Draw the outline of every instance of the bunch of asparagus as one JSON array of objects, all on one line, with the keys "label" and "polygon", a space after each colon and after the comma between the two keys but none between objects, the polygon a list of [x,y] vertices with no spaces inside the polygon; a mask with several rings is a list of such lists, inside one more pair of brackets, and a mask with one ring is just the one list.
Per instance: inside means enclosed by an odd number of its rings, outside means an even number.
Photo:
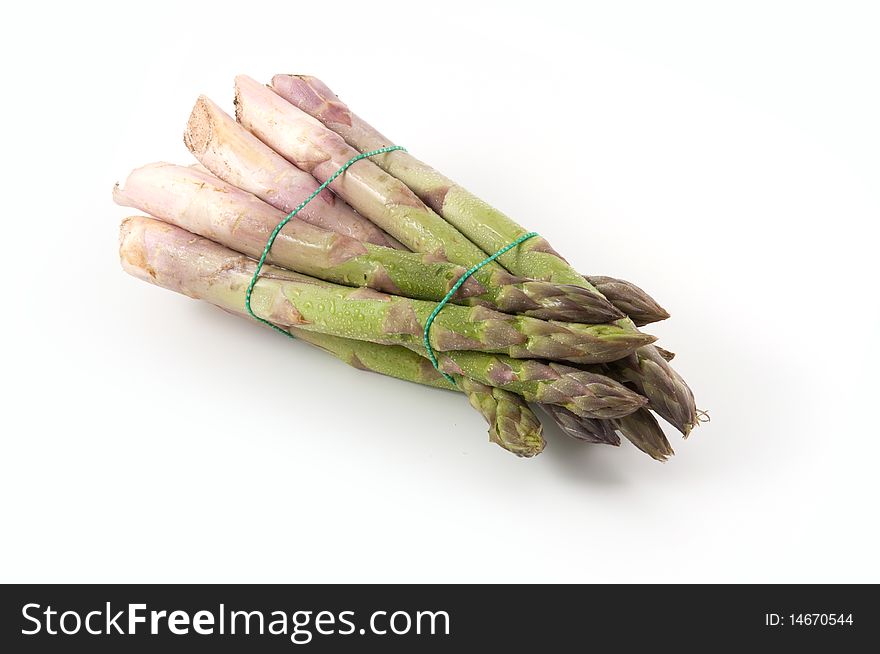
[{"label": "bunch of asparagus", "polygon": [[316,346],[357,368],[464,394],[490,425],[490,440],[519,456],[534,456],[544,449],[542,426],[529,405],[536,405],[569,436],[586,442],[619,445],[621,435],[658,461],[674,453],[653,413],[663,417],[686,437],[698,419],[691,390],[667,362],[673,357],[637,328],[668,317],[668,313],[640,288],[624,280],[579,274],[540,236],[532,237],[468,277],[433,322],[428,336],[439,367],[430,362],[423,338],[425,325],[432,311],[468,269],[529,231],[405,151],[397,150],[357,161],[309,202],[302,204],[353,157],[393,144],[341,102],[325,84],[310,76],[276,75],[268,87],[242,75],[235,79],[235,119],[206,97],[198,98],[185,129],[184,141],[199,163],[189,167],[157,162],[135,170],[114,192],[114,201],[150,215],[125,218],[119,231],[122,268],[137,277],[246,317],[245,296],[272,231],[292,210],[300,209],[276,236],[250,300],[254,313],[299,340]]}]

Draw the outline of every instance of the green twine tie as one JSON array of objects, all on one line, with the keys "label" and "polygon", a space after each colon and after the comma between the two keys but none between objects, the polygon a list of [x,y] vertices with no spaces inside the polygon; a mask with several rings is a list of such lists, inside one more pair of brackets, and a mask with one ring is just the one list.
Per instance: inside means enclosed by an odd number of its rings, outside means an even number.
[{"label": "green twine tie", "polygon": [[357,155],[345,163],[294,209],[274,228],[268,240],[258,261],[255,272],[246,291],[245,307],[250,316],[260,322],[289,337],[294,338],[289,332],[256,315],[251,306],[251,300],[253,291],[269,253],[278,235],[285,225],[326,188],[356,162],[366,158],[394,151],[407,151],[404,147],[395,145],[381,148]]},{"label": "green twine tie", "polygon": [[438,372],[451,383],[455,384],[454,378],[440,369],[439,363],[430,342],[429,335],[429,330],[435,319],[444,306],[448,303],[464,282],[476,272],[485,266],[521,243],[537,235],[536,231],[525,234],[467,270],[457,281],[443,299],[439,302],[426,321],[423,336],[424,346],[433,365]]},{"label": "green twine tie", "polygon": [[[248,313],[253,318],[290,338],[294,338],[292,334],[269,321],[256,315],[251,306],[252,294],[269,253],[278,235],[285,225],[326,188],[357,161],[393,151],[407,151],[404,147],[395,145],[381,148],[356,155],[344,164],[294,209],[273,229],[259,259],[253,276],[246,291],[245,306]],[[439,363],[429,339],[430,329],[437,316],[468,278],[482,268],[510,250],[536,235],[535,231],[523,235],[470,268],[460,277],[434,309],[426,321],[423,334],[423,342],[432,365],[446,380],[455,385],[454,378],[440,369]]]}]

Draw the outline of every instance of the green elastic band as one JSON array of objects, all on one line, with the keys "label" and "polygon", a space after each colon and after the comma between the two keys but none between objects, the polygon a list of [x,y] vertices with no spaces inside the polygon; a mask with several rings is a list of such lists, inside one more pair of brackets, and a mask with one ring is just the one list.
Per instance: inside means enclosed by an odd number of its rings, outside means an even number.
[{"label": "green elastic band", "polygon": [[518,245],[537,235],[536,231],[525,234],[467,270],[438,304],[427,319],[423,334],[424,346],[433,365],[447,381],[455,385],[455,381],[453,377],[441,370],[429,338],[429,330],[435,319],[444,306],[448,303],[463,283],[477,271]]},{"label": "green elastic band", "polygon": [[[256,320],[289,337],[294,338],[292,334],[269,321],[256,315],[251,306],[252,294],[269,253],[278,235],[285,225],[326,188],[355,163],[363,159],[394,151],[407,151],[404,147],[394,145],[359,154],[347,161],[275,227],[266,243],[246,292],[245,305],[248,314]],[[454,385],[455,381],[453,377],[442,371],[429,339],[430,328],[438,314],[451,299],[468,278],[486,265],[525,241],[537,235],[536,231],[525,234],[467,270],[457,281],[428,317],[423,334],[424,345],[431,362],[444,378]]]},{"label": "green elastic band", "polygon": [[317,196],[350,167],[355,163],[363,159],[393,151],[407,151],[404,147],[395,145],[381,148],[357,155],[349,160],[335,172],[301,203],[283,219],[279,223],[272,232],[258,261],[255,272],[250,282],[246,292],[245,307],[250,316],[260,322],[289,337],[294,338],[289,332],[258,316],[254,312],[251,305],[251,299],[253,291],[270,250],[283,227]]}]

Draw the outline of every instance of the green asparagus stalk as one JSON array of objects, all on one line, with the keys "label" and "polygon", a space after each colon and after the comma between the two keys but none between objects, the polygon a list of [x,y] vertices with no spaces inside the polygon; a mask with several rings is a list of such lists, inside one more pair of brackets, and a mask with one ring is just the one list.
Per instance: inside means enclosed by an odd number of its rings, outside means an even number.
[{"label": "green asparagus stalk", "polygon": [[[432,211],[403,183],[385,173],[372,160],[363,160],[354,164],[331,184],[331,188],[360,213],[371,220],[413,251],[430,254],[469,268],[484,260],[487,255],[445,220]],[[294,164],[324,182],[358,153],[337,135],[266,87],[245,76],[236,77],[236,115],[239,122],[257,137]],[[568,285],[551,284],[550,287],[529,287],[529,299],[540,307],[550,307],[566,313],[566,319],[575,322],[604,322],[621,318],[622,314],[592,288],[583,288],[584,284]],[[494,262],[475,272],[475,278],[487,288],[511,285],[510,274]]]},{"label": "green asparagus stalk", "polygon": [[[519,225],[440,173],[406,152],[397,151],[373,157],[374,164],[402,182],[426,204],[484,251],[494,253],[530,231]],[[316,78],[307,76],[277,75],[272,78],[272,89],[287,101],[319,121],[339,136],[356,151],[366,151],[392,144],[388,139],[348,109],[328,87]],[[531,278],[582,286],[602,297],[582,276],[572,271],[568,265],[543,237],[538,236],[530,239],[499,258],[498,262],[507,269]]]},{"label": "green asparagus stalk", "polygon": [[[468,394],[471,403],[486,419],[491,426],[489,440],[520,456],[533,456],[543,449],[545,442],[541,434],[540,424],[519,395],[481,384],[456,374],[456,385],[450,384],[425,358],[406,348],[353,340],[294,328],[287,328],[291,334],[323,349],[356,368],[439,388],[462,391]],[[642,410],[618,420],[583,418],[560,406],[549,404],[539,404],[543,409],[567,435],[581,441],[619,446],[621,440],[614,429],[619,429],[640,449],[653,457],[662,460],[673,452],[649,411]]]},{"label": "green asparagus stalk", "polygon": [[[134,217],[126,220],[121,227],[120,255],[124,269],[138,278],[197,299],[203,299],[232,312],[241,313],[245,303],[245,292],[254,270],[254,262],[217,244],[174,226],[150,218]],[[451,351],[439,354],[440,367],[448,374],[467,377],[483,384],[519,394],[528,402],[559,404],[584,417],[608,418],[621,417],[645,405],[645,398],[608,378],[596,373],[536,360],[519,360],[500,355],[466,351]],[[398,331],[399,326],[407,321],[397,314],[379,323],[365,312],[349,315],[325,298],[308,300],[314,322],[309,322],[278,288],[293,282],[306,286],[301,275],[267,265],[252,297],[255,310],[275,324],[346,337],[367,336],[381,340],[383,331]],[[403,343],[423,355],[423,347],[418,339]],[[329,285],[311,279],[311,286]],[[363,293],[375,296],[375,292],[359,289]],[[364,327],[360,323],[371,323],[374,328]]]},{"label": "green asparagus stalk", "polygon": [[669,313],[641,288],[630,282],[623,280],[605,276],[584,276],[588,281],[610,302],[625,314],[638,326],[642,326],[669,318]]},{"label": "green asparagus stalk", "polygon": [[[114,188],[114,198],[117,203],[136,208],[253,257],[259,257],[272,231],[286,215],[253,195],[196,168],[156,162],[140,168],[130,174],[123,188]],[[381,291],[416,299],[440,301],[466,271],[460,266],[435,260],[429,255],[400,251],[357,241],[294,219],[281,230],[267,261],[325,280],[352,286],[367,286]],[[510,313],[520,313],[538,318],[563,319],[570,317],[564,305],[560,308],[553,305],[550,293],[555,292],[555,285],[519,281],[509,275],[510,285],[486,288],[472,277],[467,279],[452,298],[454,303],[487,307]],[[529,298],[541,292],[547,301],[546,307],[537,305]]]},{"label": "green asparagus stalk", "polygon": [[[325,350],[354,367],[434,387],[462,391],[468,394],[472,405],[482,413],[492,427],[489,440],[520,456],[532,456],[543,450],[544,444],[539,425],[519,395],[481,384],[456,374],[456,386],[451,384],[435,370],[427,359],[405,348],[342,338],[289,327],[291,334]],[[618,446],[621,440],[614,429],[619,429],[640,449],[661,460],[673,453],[650,412],[643,410],[617,420],[583,418],[560,406],[540,403],[541,408],[556,422],[564,433],[580,441]],[[508,419],[502,419],[503,413],[509,413]]]},{"label": "green asparagus stalk", "polygon": [[592,443],[620,446],[620,439],[615,430],[615,422],[608,420],[589,418],[584,418],[558,405],[544,404],[540,407],[549,415],[565,434],[577,440]]},{"label": "green asparagus stalk", "polygon": [[449,383],[431,364],[427,359],[412,351],[399,346],[390,346],[355,340],[294,328],[288,328],[290,333],[299,339],[320,347],[353,367],[434,387],[461,391],[467,395],[471,405],[482,415],[490,425],[489,440],[518,456],[530,457],[540,453],[545,447],[541,423],[520,396],[501,389],[488,386],[462,376],[455,376],[455,385]]},{"label": "green asparagus stalk", "polygon": [[[295,327],[276,325],[298,339],[307,342],[328,352],[352,367],[411,382],[446,390],[461,390],[457,385],[449,382],[431,363],[428,359],[409,349],[394,345],[385,345],[364,341],[360,341]],[[232,312],[239,316],[248,317],[244,310]]]},{"label": "green asparagus stalk", "polygon": [[458,385],[467,395],[472,406],[483,415],[491,427],[489,433],[490,441],[521,457],[532,457],[544,450],[545,442],[542,434],[543,428],[540,422],[521,396],[504,390],[484,385],[465,377],[456,379]]},{"label": "green asparagus stalk", "polygon": [[[459,391],[467,395],[470,403],[490,425],[489,440],[518,456],[529,457],[539,454],[545,446],[541,423],[519,395],[479,383],[464,377],[452,375],[456,383],[451,383],[435,369],[428,359],[404,347],[355,340],[296,328],[275,325],[297,339],[318,347],[331,354],[352,367],[440,389]],[[122,225],[123,238],[121,248],[123,260],[137,260],[143,251],[130,248],[131,240],[125,233],[138,232],[137,220],[130,219]],[[248,318],[247,311],[226,309],[229,313]],[[139,270],[138,277],[147,271]]]},{"label": "green asparagus stalk", "polygon": [[[344,287],[283,269],[269,267],[254,290],[252,304],[259,315],[277,324],[295,326],[345,337],[422,349],[425,323],[437,304],[377,292],[373,289]],[[617,360],[653,339],[639,332],[629,332],[612,325],[584,325],[573,323],[560,323],[504,314],[484,308],[447,305],[435,318],[431,331],[431,344],[436,351],[471,350],[506,354],[514,358],[542,358],[580,363],[595,363]],[[208,300],[233,309],[241,306],[238,287],[247,287],[256,269],[254,261],[207,239],[193,240],[191,233],[180,230],[179,240],[188,239],[187,248],[200,257],[187,277],[192,289]],[[168,267],[181,265],[180,258],[170,260]],[[162,254],[172,258],[165,249]]]},{"label": "green asparagus stalk", "polygon": [[[317,181],[308,173],[297,168],[246,130],[209,98],[200,95],[191,113],[184,135],[184,142],[205,169],[231,185],[253,194],[286,214],[301,204],[317,187]],[[302,208],[296,217],[319,227],[378,245],[403,249],[402,245],[352,209],[332,192],[325,190],[311,203]],[[587,276],[588,280],[615,306],[640,326],[668,318],[669,314],[639,287],[627,281],[601,276]],[[562,316],[538,315],[534,317],[566,319]]]},{"label": "green asparagus stalk", "polygon": [[[184,133],[184,143],[204,167],[229,184],[255,195],[286,215],[297,207],[318,188],[318,183],[311,175],[295,167],[238,124],[210,99],[201,95],[193,108]],[[383,246],[404,249],[402,245],[378,228],[375,224],[358,214],[329,190],[325,190],[298,212],[297,218],[318,227],[345,235],[357,240]]]},{"label": "green asparagus stalk", "polygon": [[[525,228],[438,172],[406,152],[396,151],[375,157],[375,164],[405,184],[422,200],[484,251],[494,252],[528,232]],[[348,109],[328,87],[314,77],[279,75],[273,78],[273,89],[284,98],[335,132],[357,151],[371,150],[391,144],[384,136]],[[641,364],[631,372],[631,376],[642,377],[635,383],[648,395],[653,409],[687,436],[698,419],[692,393],[682,378],[663,360],[663,365],[655,365],[655,360],[663,358],[649,345],[638,352]],[[542,238],[535,237],[526,241],[497,260],[513,274],[565,284],[578,285],[598,294],[598,290],[576,271]],[[628,318],[627,324],[635,326]]]}]

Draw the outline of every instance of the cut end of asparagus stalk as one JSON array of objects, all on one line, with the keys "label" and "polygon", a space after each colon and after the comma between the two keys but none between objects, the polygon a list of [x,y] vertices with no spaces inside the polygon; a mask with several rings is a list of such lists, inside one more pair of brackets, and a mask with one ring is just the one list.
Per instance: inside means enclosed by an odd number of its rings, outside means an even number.
[{"label": "cut end of asparagus stalk", "polygon": [[[215,103],[205,96],[200,96],[193,107],[184,134],[184,144],[202,164],[220,179],[254,195],[286,214],[297,207],[318,188],[318,183],[310,174],[297,168],[241,126]],[[399,249],[406,249],[368,220],[358,214],[326,188],[312,203],[301,208],[298,218],[314,225],[361,241]]]},{"label": "cut end of asparagus stalk", "polygon": [[649,410],[643,408],[633,413],[614,421],[621,433],[634,445],[657,461],[664,462],[675,453],[657,421]]},{"label": "cut end of asparagus stalk", "polygon": [[[285,216],[282,212],[253,195],[200,169],[163,163],[142,166],[130,174],[123,188],[114,188],[114,202],[133,207],[252,257],[259,257],[272,231]],[[453,264],[425,261],[423,255],[380,247],[294,219],[279,233],[267,260],[288,268],[347,285],[364,285],[385,292],[440,300],[464,272],[465,268]],[[454,301],[480,295],[486,291],[477,280],[469,277],[457,291]]]},{"label": "cut end of asparagus stalk", "polygon": [[586,276],[587,280],[598,290],[618,309],[629,317],[638,326],[644,325],[664,320],[670,317],[670,314],[642,289],[631,282],[606,276]]},{"label": "cut end of asparagus stalk", "polygon": [[183,135],[184,144],[193,154],[197,156],[206,152],[214,137],[215,113],[216,105],[203,94],[197,100],[192,110]]}]

